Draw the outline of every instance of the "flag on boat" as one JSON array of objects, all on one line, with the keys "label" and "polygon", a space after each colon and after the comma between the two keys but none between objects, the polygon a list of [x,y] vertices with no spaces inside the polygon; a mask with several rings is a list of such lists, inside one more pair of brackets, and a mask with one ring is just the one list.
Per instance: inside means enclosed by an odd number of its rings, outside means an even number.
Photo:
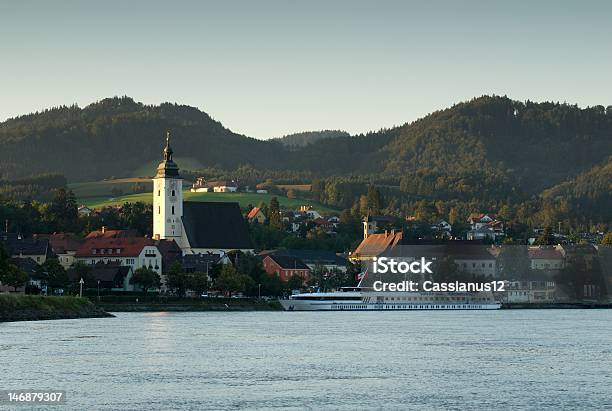
[{"label": "flag on boat", "polygon": [[367,275],[367,268],[365,271],[356,275],[356,280],[359,281],[363,280]]}]

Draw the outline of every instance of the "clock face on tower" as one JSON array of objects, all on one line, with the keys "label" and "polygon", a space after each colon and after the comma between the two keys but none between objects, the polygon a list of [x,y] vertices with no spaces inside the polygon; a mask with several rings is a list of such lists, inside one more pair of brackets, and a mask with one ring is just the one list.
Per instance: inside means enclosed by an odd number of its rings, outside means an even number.
[{"label": "clock face on tower", "polygon": [[172,180],[169,182],[169,186],[171,190],[175,190],[177,186],[176,181]]}]

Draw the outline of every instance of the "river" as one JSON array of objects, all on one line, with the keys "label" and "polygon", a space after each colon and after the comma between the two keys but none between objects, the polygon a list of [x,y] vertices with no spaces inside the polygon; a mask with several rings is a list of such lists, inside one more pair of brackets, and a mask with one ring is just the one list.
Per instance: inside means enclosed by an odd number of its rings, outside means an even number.
[{"label": "river", "polygon": [[66,390],[66,404],[55,409],[105,409],[114,410],[266,408],[295,409],[495,409],[612,409],[612,310],[503,310],[489,311],[300,312],[117,313],[116,318],[0,323],[0,389]]}]

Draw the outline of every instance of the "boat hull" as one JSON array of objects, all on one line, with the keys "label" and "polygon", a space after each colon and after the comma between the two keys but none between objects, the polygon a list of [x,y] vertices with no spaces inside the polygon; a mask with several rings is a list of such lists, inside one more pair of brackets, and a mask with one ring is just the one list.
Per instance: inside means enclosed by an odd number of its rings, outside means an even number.
[{"label": "boat hull", "polygon": [[299,300],[286,299],[279,300],[284,310],[289,311],[400,311],[423,310],[493,310],[501,308],[501,304],[497,303],[468,303],[458,304],[436,303],[412,304],[366,303],[359,301],[319,301]]}]

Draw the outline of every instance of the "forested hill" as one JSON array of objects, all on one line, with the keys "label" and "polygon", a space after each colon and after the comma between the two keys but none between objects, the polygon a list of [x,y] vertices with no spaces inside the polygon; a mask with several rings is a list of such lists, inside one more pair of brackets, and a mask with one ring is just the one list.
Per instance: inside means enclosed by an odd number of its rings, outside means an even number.
[{"label": "forested hill", "polygon": [[323,130],[321,131],[311,131],[291,134],[275,139],[284,145],[290,147],[302,147],[319,141],[323,139],[327,139],[339,137],[349,137],[350,135],[346,131],[336,130]]},{"label": "forested hill", "polygon": [[494,191],[503,186],[498,195],[507,195],[507,189],[534,193],[572,179],[605,161],[612,153],[612,108],[596,107],[583,109],[567,104],[520,102],[503,97],[484,96],[434,113],[410,124],[357,136],[344,135],[328,138],[300,147],[287,147],[277,140],[263,141],[235,134],[197,108],[166,103],[159,106],[142,105],[127,97],[106,99],[83,108],[74,106],[57,108],[12,119],[0,124],[1,177],[11,179],[46,173],[62,173],[71,182],[130,176],[144,164],[159,159],[166,129],[172,129],[175,156],[193,158],[204,167],[232,170],[244,165],[260,170],[287,172],[304,171],[315,176],[365,176],[402,185],[404,191],[423,194],[449,187],[459,193],[468,186]]}]

